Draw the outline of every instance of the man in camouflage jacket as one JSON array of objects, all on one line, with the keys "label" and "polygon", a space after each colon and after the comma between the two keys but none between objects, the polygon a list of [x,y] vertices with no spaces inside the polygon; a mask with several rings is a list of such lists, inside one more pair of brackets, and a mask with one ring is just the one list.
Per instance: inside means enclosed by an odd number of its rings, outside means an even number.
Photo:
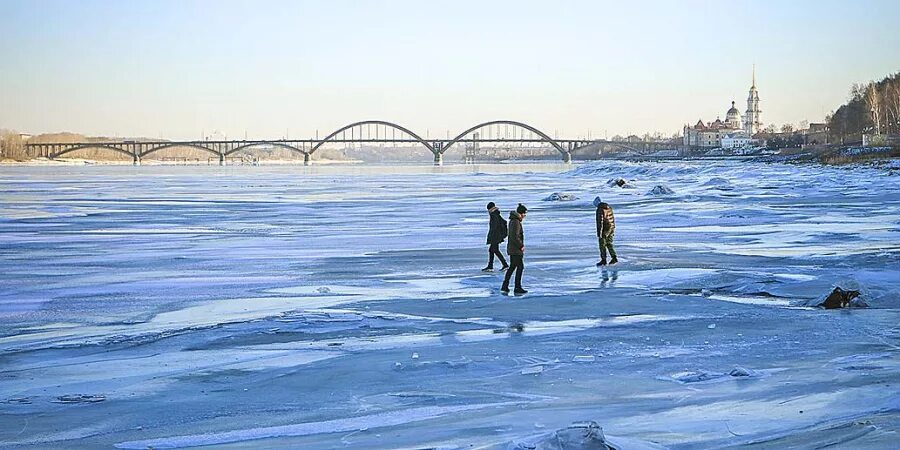
[{"label": "man in camouflage jacket", "polygon": [[593,203],[596,208],[596,221],[597,235],[599,242],[601,260],[597,264],[597,266],[603,266],[607,265],[607,249],[611,258],[608,263],[612,265],[617,263],[617,255],[613,245],[615,233],[615,220],[612,208],[606,203],[601,201],[599,197],[596,197]]}]

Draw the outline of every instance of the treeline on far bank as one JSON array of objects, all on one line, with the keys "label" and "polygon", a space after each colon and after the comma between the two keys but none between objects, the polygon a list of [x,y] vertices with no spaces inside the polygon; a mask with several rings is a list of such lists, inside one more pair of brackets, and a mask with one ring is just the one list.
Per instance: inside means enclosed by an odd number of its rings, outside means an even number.
[{"label": "treeline on far bank", "polygon": [[834,144],[847,145],[861,143],[864,135],[880,135],[895,136],[900,135],[900,71],[879,81],[875,81],[865,84],[853,84],[848,101],[827,117],[827,121],[831,140]]}]

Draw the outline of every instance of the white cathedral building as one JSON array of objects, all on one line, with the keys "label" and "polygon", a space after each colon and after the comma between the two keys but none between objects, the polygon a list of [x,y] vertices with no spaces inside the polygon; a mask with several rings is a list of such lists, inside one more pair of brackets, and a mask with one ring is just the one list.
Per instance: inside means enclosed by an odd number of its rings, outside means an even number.
[{"label": "white cathedral building", "polygon": [[762,127],[759,105],[759,96],[755,81],[755,67],[754,67],[751,87],[749,91],[746,110],[742,120],[741,114],[732,100],[731,107],[726,113],[725,122],[718,118],[713,122],[704,123],[701,119],[693,126],[685,124],[683,131],[683,142],[686,147],[723,148],[735,148],[749,146],[753,141],[752,137],[759,132]]}]

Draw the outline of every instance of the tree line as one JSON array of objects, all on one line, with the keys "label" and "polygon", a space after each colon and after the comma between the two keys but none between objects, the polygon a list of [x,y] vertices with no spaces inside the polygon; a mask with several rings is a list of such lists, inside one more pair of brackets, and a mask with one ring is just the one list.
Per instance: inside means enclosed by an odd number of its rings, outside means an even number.
[{"label": "tree line", "polygon": [[830,133],[835,143],[853,143],[861,141],[863,134],[879,134],[896,135],[900,134],[900,71],[879,81],[875,81],[864,84],[853,84],[848,101],[827,117]]},{"label": "tree line", "polygon": [[0,129],[0,159],[6,158],[10,159],[21,160],[26,159],[24,144],[24,142],[19,133],[11,130]]}]

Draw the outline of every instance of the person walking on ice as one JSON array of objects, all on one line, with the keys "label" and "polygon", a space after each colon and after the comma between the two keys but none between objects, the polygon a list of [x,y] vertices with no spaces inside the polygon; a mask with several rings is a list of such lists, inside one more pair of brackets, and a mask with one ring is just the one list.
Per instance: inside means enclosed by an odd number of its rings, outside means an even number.
[{"label": "person walking on ice", "polygon": [[488,265],[481,271],[486,272],[492,272],[495,255],[502,264],[501,270],[506,271],[509,266],[498,246],[507,238],[508,230],[507,222],[502,216],[499,209],[494,202],[490,202],[486,205],[489,213],[489,230],[487,236],[487,245],[489,245],[489,258]]},{"label": "person walking on ice", "polygon": [[515,294],[524,294],[529,291],[523,289],[521,281],[524,268],[524,253],[525,249],[524,240],[524,232],[522,223],[527,213],[527,209],[521,202],[517,207],[515,211],[511,211],[509,216],[508,233],[507,250],[510,260],[510,264],[505,276],[501,290],[504,294],[509,292],[509,283],[514,271],[515,273]]},{"label": "person walking on ice", "polygon": [[612,208],[606,203],[602,202],[599,196],[593,200],[593,204],[596,208],[596,227],[600,250],[600,261],[595,265],[599,266],[607,266],[607,249],[611,258],[608,264],[613,265],[618,262],[616,252],[613,244],[615,233],[615,220]]}]

